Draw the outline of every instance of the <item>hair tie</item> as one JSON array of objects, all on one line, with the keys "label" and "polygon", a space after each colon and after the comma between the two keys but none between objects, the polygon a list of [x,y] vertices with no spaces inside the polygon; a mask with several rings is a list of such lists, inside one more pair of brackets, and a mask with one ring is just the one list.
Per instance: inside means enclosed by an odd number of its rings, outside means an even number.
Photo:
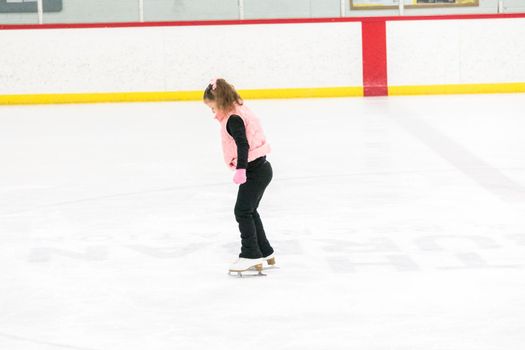
[{"label": "hair tie", "polygon": [[217,80],[219,79],[215,78],[211,80],[210,83],[212,86],[212,90],[215,90],[217,86]]}]

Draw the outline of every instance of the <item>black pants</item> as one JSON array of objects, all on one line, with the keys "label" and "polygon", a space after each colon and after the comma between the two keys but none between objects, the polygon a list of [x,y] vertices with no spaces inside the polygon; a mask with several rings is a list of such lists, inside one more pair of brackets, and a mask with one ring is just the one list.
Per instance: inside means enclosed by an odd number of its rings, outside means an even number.
[{"label": "black pants", "polygon": [[265,159],[257,159],[249,163],[246,171],[247,177],[247,181],[243,184],[239,186],[237,198],[234,211],[241,235],[241,252],[238,257],[249,258],[258,258],[267,256],[273,253],[273,249],[270,244],[266,236],[260,216],[257,209],[262,198],[264,192],[271,180],[273,175],[273,171],[270,162]]}]

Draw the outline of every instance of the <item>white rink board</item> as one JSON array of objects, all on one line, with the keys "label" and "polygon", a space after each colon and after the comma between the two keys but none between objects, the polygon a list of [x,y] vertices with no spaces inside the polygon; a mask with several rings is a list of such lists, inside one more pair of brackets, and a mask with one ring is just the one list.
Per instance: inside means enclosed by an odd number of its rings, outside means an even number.
[{"label": "white rink board", "polygon": [[525,19],[516,18],[512,19],[504,19],[409,21],[387,21],[387,65],[389,86],[451,84],[502,83],[525,82]]},{"label": "white rink board", "polygon": [[202,90],[213,76],[221,76],[235,83],[236,87],[242,89],[334,87],[362,86],[361,23],[347,23],[281,24],[257,25],[115,28],[24,30],[10,30],[0,31],[3,53],[0,57],[0,75],[3,79],[0,89],[0,94],[49,93],[175,91]]}]

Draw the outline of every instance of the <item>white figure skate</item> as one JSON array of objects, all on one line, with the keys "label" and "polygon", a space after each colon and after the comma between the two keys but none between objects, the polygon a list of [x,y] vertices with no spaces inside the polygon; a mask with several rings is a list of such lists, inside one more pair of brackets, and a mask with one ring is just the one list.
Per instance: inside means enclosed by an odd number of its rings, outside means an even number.
[{"label": "white figure skate", "polygon": [[251,271],[256,271],[259,273],[256,275],[249,275],[252,276],[265,276],[261,271],[263,270],[263,266],[264,258],[251,259],[239,257],[230,267],[229,270],[229,274],[233,273],[237,273],[238,277],[243,277],[242,272]]},{"label": "white figure skate", "polygon": [[[274,253],[273,253],[270,255],[262,258],[263,262],[263,266],[262,270],[274,269],[278,269],[279,268],[276,264]],[[268,266],[264,266],[264,262],[266,262]],[[250,268],[251,271],[255,270],[255,268]]]},{"label": "white figure skate", "polygon": [[269,266],[273,266],[277,263],[275,263],[275,257],[273,252],[272,254],[266,257],[263,257],[263,260],[265,260]]}]

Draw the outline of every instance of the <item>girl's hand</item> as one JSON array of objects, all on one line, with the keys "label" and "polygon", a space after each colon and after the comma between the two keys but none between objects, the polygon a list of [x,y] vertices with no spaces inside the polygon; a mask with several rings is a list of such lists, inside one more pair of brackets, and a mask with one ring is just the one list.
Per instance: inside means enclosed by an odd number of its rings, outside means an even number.
[{"label": "girl's hand", "polygon": [[246,182],[246,169],[236,169],[235,174],[234,172],[233,182],[236,184],[242,184]]}]

